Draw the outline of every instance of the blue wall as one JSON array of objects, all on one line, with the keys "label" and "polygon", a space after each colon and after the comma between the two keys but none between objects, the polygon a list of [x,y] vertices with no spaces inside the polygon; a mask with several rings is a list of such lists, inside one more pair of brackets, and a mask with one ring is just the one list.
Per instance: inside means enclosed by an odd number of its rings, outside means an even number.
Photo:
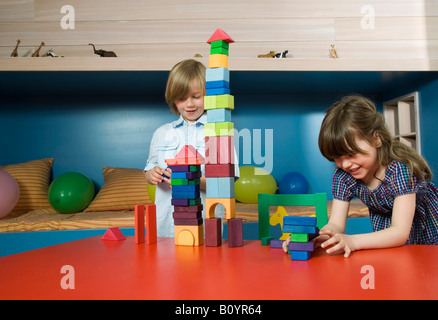
[{"label": "blue wall", "polygon": [[[147,158],[152,134],[157,127],[176,118],[170,113],[163,96],[167,72],[136,72],[22,73],[4,73],[0,74],[1,97],[0,108],[0,165],[8,164],[49,157],[55,158],[53,173],[54,177],[68,171],[78,171],[87,175],[99,186],[103,185],[102,166],[112,166],[143,168]],[[266,130],[272,129],[274,151],[272,174],[278,183],[285,173],[293,171],[301,172],[309,180],[310,192],[328,192],[329,198],[333,165],[320,155],[317,143],[319,128],[326,109],[343,94],[355,92],[371,96],[381,105],[383,93],[396,93],[400,83],[410,83],[408,90],[420,90],[422,121],[422,141],[424,154],[437,173],[438,167],[435,120],[438,116],[436,107],[438,83],[437,74],[401,73],[342,73],[331,72],[309,73],[277,72],[234,72],[231,79],[232,91],[237,105],[232,116],[237,130],[250,130],[252,138],[255,130],[260,129],[264,141]],[[243,152],[252,146],[242,141],[239,152],[240,164],[255,164],[253,157],[250,163],[243,163]]]}]

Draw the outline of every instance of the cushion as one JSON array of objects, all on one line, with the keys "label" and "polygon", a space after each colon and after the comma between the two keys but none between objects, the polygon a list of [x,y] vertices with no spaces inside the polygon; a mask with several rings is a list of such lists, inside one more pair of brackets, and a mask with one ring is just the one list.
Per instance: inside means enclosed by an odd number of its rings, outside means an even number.
[{"label": "cushion", "polygon": [[131,210],[135,210],[135,204],[152,204],[152,202],[148,195],[147,186],[143,170],[132,168],[125,168],[103,167],[104,184],[92,202],[83,212],[98,211],[108,211]]},{"label": "cushion", "polygon": [[18,202],[13,211],[25,212],[38,209],[50,208],[51,206],[48,200],[48,191],[52,166],[53,166],[54,159],[48,159],[34,160],[23,163],[0,166],[0,169],[10,174],[17,181],[20,191],[20,197]]}]

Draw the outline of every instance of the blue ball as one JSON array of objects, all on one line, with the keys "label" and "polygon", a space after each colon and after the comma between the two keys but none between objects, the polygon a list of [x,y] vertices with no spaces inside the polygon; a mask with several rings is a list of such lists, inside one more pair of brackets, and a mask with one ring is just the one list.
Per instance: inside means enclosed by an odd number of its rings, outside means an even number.
[{"label": "blue ball", "polygon": [[305,177],[301,174],[297,172],[291,172],[286,174],[280,182],[279,185],[279,193],[282,194],[306,194],[308,191],[308,183]]}]

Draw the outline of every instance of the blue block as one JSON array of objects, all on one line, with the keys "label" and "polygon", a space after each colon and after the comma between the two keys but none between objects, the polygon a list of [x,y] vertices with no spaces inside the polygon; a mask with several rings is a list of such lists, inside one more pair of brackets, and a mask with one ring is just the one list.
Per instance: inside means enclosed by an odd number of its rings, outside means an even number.
[{"label": "blue block", "polygon": [[235,198],[234,177],[217,177],[213,178],[206,178],[206,198]]},{"label": "blue block", "polygon": [[193,172],[172,172],[172,173],[171,177],[177,179],[191,179],[200,178],[203,172],[197,171]]},{"label": "blue block", "polygon": [[282,232],[285,233],[303,233],[312,234],[316,233],[316,229],[318,229],[314,226],[310,226],[296,225],[287,225],[283,224]]},{"label": "blue block", "polygon": [[224,88],[229,89],[230,87],[230,85],[228,81],[220,80],[216,81],[207,81],[206,84],[206,89],[219,88]]},{"label": "blue block", "polygon": [[285,216],[283,219],[283,225],[292,225],[311,226],[316,226],[317,222],[317,221],[316,217],[312,217],[294,216]]},{"label": "blue block", "polygon": [[215,81],[224,81],[229,82],[230,80],[230,73],[229,69],[222,67],[221,68],[217,68],[209,69],[211,68],[206,69],[206,82]]},{"label": "blue block", "polygon": [[310,256],[311,256],[311,252],[305,251],[291,251],[291,260],[298,260],[302,261],[309,260]]},{"label": "blue block", "polygon": [[231,122],[231,109],[224,108],[220,108],[218,109],[213,109],[207,110],[207,122],[211,123],[214,122]]},{"label": "blue block", "polygon": [[200,191],[200,185],[176,185],[172,186],[172,195],[175,191],[175,193],[190,192]]},{"label": "blue block", "polygon": [[172,191],[172,199],[195,199],[200,197],[200,193],[199,191],[187,192],[176,192]]},{"label": "blue block", "polygon": [[215,88],[211,89],[206,89],[206,94],[207,96],[216,95],[230,94],[230,89],[224,88]]}]

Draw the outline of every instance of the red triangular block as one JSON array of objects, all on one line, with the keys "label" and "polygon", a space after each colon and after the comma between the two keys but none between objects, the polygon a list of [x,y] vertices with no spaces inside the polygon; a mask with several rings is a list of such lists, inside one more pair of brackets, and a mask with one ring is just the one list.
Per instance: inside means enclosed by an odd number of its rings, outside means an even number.
[{"label": "red triangular block", "polygon": [[124,240],[126,239],[118,227],[113,227],[115,228],[109,228],[105,233],[101,239],[102,240],[116,240],[114,241]]},{"label": "red triangular block", "polygon": [[176,165],[197,165],[204,164],[205,160],[203,156],[191,145],[185,145],[177,154],[174,159],[166,159],[165,161],[169,166]]},{"label": "red triangular block", "polygon": [[222,40],[228,43],[233,43],[234,41],[227,33],[222,30],[218,28],[209,39],[207,42],[209,44],[214,41],[218,41]]}]

